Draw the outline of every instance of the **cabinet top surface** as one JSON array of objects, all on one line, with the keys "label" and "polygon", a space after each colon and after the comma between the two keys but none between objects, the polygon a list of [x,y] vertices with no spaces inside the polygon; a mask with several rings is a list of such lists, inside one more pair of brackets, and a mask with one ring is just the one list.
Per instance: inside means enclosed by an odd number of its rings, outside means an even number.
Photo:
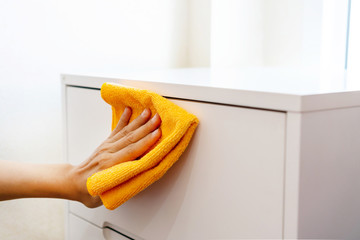
[{"label": "cabinet top surface", "polygon": [[103,82],[115,82],[129,86],[152,90],[164,96],[176,98],[235,105],[281,111],[305,112],[312,111],[360,106],[360,89],[351,88],[346,88],[339,80],[339,83],[330,85],[321,79],[321,74],[316,71],[308,69],[282,68],[252,68],[230,69],[188,68],[186,69],[173,69],[131,72],[127,71],[116,73],[88,73],[63,74],[63,84],[69,85],[96,88],[100,88]]}]

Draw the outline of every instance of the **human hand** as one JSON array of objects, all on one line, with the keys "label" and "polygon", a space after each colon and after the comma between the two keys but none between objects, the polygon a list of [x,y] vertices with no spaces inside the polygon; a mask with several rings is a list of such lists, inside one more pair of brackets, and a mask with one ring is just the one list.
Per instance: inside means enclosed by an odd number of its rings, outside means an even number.
[{"label": "human hand", "polygon": [[142,114],[130,123],[128,123],[132,114],[131,109],[126,107],[116,127],[109,136],[94,152],[89,158],[77,166],[72,166],[69,172],[69,178],[72,186],[70,199],[76,200],[91,208],[99,206],[103,204],[98,196],[94,197],[88,193],[86,185],[87,178],[95,173],[120,163],[134,160],[143,154],[161,138],[161,131],[159,127],[162,121],[157,113],[151,120],[151,113],[149,109],[145,109]]}]

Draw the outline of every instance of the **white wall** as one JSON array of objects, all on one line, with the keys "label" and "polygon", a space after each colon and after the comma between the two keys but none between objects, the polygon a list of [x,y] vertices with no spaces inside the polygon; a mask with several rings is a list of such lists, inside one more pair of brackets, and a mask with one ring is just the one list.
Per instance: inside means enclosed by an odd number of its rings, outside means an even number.
[{"label": "white wall", "polygon": [[[14,161],[45,162],[49,163],[62,162],[62,136],[60,86],[60,72],[110,72],[135,71],[148,68],[181,67],[186,66],[188,55],[186,41],[188,28],[187,17],[187,1],[177,0],[141,0],[127,1],[109,0],[105,1],[95,0],[80,1],[62,0],[42,0],[34,1],[19,0],[15,1],[0,1],[0,158]],[[62,239],[63,226],[63,214],[54,214],[62,213],[63,205],[61,201],[27,199],[0,203],[1,209],[1,219],[6,218],[7,225],[0,224],[0,239]],[[47,213],[54,213],[51,217]]]},{"label": "white wall", "polygon": [[212,0],[211,13],[211,67],[246,67],[259,66],[263,67],[296,66],[310,66],[315,65],[319,66],[320,62],[321,36],[323,0],[221,0]]},{"label": "white wall", "polygon": [[188,42],[187,47],[188,55],[187,62],[188,67],[210,67],[210,56],[211,28],[211,0],[189,0],[188,3],[188,17],[189,15],[188,24]]},{"label": "white wall", "polygon": [[348,88],[360,89],[360,43],[360,1],[353,1],[351,3],[350,25],[349,46],[348,58],[347,79],[347,84]]},{"label": "white wall", "polygon": [[0,123],[0,157],[12,160],[33,161],[61,161],[60,111],[59,73],[64,72],[83,72],[106,71],[117,72],[142,69],[143,68],[178,67],[185,66],[187,60],[186,41],[187,22],[183,21],[186,17],[186,4],[179,0],[175,1],[159,0],[148,1],[144,0],[130,1],[91,1],[2,1],[0,8],[0,85],[0,108],[1,112]]},{"label": "white wall", "polygon": [[211,15],[211,67],[228,67],[259,66],[263,66],[263,39],[264,35],[263,28],[263,0],[221,0],[212,0]]},{"label": "white wall", "polygon": [[324,2],[322,21],[321,57],[321,84],[323,89],[330,89],[336,87],[338,88],[345,87],[345,59],[347,26],[348,4],[348,0],[323,0]]}]

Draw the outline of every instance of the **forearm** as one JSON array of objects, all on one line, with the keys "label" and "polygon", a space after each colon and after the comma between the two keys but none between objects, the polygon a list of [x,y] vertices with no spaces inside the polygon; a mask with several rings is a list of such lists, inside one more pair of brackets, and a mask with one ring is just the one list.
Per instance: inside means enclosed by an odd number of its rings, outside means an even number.
[{"label": "forearm", "polygon": [[0,161],[0,200],[6,200],[18,198],[40,197],[59,198],[76,200],[76,193],[69,175],[72,166],[68,164],[38,164],[4,161]]}]

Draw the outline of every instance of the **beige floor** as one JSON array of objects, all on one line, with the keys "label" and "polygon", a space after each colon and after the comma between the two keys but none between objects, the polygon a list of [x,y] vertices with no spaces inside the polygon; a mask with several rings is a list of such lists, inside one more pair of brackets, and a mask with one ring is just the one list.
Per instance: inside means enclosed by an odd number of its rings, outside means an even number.
[{"label": "beige floor", "polygon": [[64,240],[64,201],[55,199],[20,199],[22,200],[0,201],[0,239],[3,240]]}]

